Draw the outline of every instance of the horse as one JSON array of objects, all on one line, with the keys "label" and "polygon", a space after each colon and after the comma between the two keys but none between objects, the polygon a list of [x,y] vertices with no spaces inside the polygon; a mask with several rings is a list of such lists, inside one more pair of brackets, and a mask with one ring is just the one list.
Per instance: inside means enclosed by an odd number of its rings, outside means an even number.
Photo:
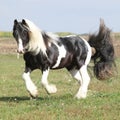
[{"label": "horse", "polygon": [[[72,35],[61,37],[53,33],[43,31],[38,27],[31,21],[27,19],[23,19],[19,22],[16,18],[13,24],[13,35],[17,43],[17,52],[23,54],[23,56],[25,63],[25,70],[22,76],[22,77],[25,82],[26,88],[32,98],[34,98],[38,97],[38,91],[36,86],[33,82],[30,76],[31,72],[36,69],[37,69],[41,70],[42,74],[41,83],[45,89],[49,94],[58,92],[57,91],[57,89],[55,85],[49,83],[47,77],[48,79],[49,71],[52,70],[66,68],[73,77],[77,80],[79,84],[79,88],[75,97],[78,99],[86,98],[87,96],[88,87],[90,82],[90,77],[87,68],[92,58],[94,61],[94,72],[97,78],[104,78],[103,73],[107,74],[107,76],[109,76],[109,72],[108,71],[113,66],[111,65],[114,61],[114,50],[113,45],[111,41],[110,30],[105,26],[104,21],[100,23],[99,33],[90,35],[88,41],[81,37],[77,35]],[[94,50],[94,52],[91,51]]]}]

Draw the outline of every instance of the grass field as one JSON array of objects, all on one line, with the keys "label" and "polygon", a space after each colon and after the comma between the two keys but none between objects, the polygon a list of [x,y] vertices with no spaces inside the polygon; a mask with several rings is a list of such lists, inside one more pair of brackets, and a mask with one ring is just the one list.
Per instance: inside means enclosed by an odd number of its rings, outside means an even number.
[{"label": "grass field", "polygon": [[0,120],[120,120],[120,65],[120,60],[118,57],[116,61],[116,62],[118,70],[118,75],[106,81],[100,81],[96,80],[91,71],[89,67],[89,71],[91,78],[91,82],[89,86],[88,96],[85,100],[80,100],[74,99],[74,96],[77,91],[78,87],[79,87],[77,81],[75,81],[65,69],[53,71],[51,71],[49,75],[49,79],[50,83],[56,84],[58,91],[57,93],[52,95],[48,95],[42,86],[40,85],[41,73],[39,70],[35,71],[30,75],[37,86],[39,90],[39,95],[38,99],[34,100],[30,100],[29,94],[26,91],[24,82],[21,77],[22,73],[24,69],[24,62],[21,55],[20,59],[17,59],[16,55],[12,55],[4,54],[5,55],[0,55]]}]

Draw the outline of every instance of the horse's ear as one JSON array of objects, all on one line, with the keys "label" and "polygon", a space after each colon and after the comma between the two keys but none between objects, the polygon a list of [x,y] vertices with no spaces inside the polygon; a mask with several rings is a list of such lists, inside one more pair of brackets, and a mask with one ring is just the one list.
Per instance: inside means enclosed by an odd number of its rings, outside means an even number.
[{"label": "horse's ear", "polygon": [[22,20],[22,24],[26,25],[27,24],[25,20],[23,18]]},{"label": "horse's ear", "polygon": [[14,24],[17,24],[18,22],[16,18],[14,21]]},{"label": "horse's ear", "polygon": [[25,27],[26,25],[26,27],[30,32],[29,27],[25,19],[22,19],[22,23]]}]

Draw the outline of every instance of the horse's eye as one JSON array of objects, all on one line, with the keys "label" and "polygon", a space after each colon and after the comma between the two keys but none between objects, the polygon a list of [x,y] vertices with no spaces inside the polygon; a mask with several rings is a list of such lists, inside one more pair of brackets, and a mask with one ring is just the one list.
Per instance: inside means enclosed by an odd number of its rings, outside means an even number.
[{"label": "horse's eye", "polygon": [[15,30],[15,34],[18,34],[18,32],[19,31]]},{"label": "horse's eye", "polygon": [[14,30],[13,35],[15,37],[19,36],[18,35],[18,31],[16,30]]},{"label": "horse's eye", "polygon": [[27,32],[25,31],[21,34],[25,37],[27,34]]}]

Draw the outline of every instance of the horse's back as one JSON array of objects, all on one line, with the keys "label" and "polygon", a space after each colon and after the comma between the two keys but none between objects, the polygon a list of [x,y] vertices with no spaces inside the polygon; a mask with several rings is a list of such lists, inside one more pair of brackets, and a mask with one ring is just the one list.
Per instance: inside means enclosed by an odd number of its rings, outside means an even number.
[{"label": "horse's back", "polygon": [[75,68],[80,69],[83,64],[84,66],[85,61],[87,57],[88,48],[85,42],[81,37],[77,36],[73,35],[75,36],[71,36],[61,37],[60,39],[62,43],[65,47],[67,51],[68,52],[72,54],[73,54],[72,63],[71,65],[66,68],[71,69],[74,67],[77,67]]}]

